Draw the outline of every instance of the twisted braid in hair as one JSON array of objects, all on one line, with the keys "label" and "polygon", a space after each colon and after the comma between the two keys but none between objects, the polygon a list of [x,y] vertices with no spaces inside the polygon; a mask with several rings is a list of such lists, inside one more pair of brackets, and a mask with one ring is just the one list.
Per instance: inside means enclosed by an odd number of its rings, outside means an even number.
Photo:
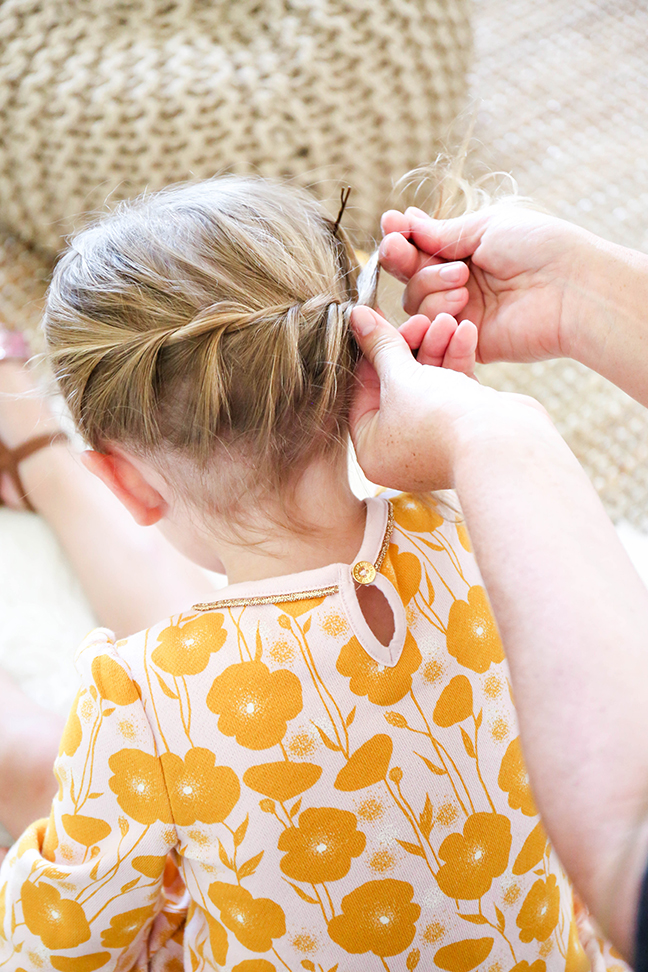
[{"label": "twisted braid in hair", "polygon": [[[126,204],[75,237],[56,269],[48,296],[44,325],[54,371],[79,429],[94,449],[113,441],[149,457],[174,452],[205,468],[219,446],[238,447],[261,481],[277,486],[317,455],[345,444],[352,377],[359,353],[348,326],[349,309],[358,301],[356,261],[348,240],[313,199],[301,190],[260,179],[228,177],[170,190]],[[374,302],[376,258],[365,278],[364,302]]]}]

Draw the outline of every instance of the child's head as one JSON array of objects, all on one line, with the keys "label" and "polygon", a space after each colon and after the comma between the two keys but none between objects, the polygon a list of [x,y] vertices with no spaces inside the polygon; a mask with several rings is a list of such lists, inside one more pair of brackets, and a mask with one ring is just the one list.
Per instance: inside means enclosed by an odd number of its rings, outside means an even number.
[{"label": "child's head", "polygon": [[[242,496],[256,499],[291,482],[318,456],[340,454],[345,450],[350,393],[358,351],[348,326],[348,310],[357,297],[355,259],[349,243],[319,204],[305,192],[261,179],[227,177],[168,190],[128,204],[77,235],[57,266],[49,293],[45,318],[46,335],[54,370],[76,423],[88,443],[99,452],[112,443],[154,463],[179,491],[186,487],[214,508],[234,511]],[[230,456],[237,471],[235,478],[212,476]],[[174,468],[184,471],[174,482]]]}]

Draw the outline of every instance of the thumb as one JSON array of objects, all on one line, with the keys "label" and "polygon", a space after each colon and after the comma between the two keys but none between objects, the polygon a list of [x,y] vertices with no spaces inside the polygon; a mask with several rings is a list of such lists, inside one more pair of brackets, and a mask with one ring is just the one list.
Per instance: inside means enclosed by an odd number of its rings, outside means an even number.
[{"label": "thumb", "polygon": [[354,336],[364,356],[373,367],[379,378],[384,378],[394,368],[411,365],[414,360],[408,344],[396,328],[373,309],[365,305],[357,305],[351,313],[350,322]]}]

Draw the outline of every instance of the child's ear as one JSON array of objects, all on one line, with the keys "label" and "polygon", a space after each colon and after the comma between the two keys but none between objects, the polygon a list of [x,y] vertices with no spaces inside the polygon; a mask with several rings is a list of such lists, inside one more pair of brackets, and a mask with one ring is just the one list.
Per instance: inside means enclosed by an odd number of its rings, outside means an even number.
[{"label": "child's ear", "polygon": [[81,454],[82,464],[106,485],[123,504],[139,525],[148,526],[157,523],[166,513],[168,504],[159,492],[150,484],[142,473],[127,457],[117,453],[101,453],[89,450]]}]

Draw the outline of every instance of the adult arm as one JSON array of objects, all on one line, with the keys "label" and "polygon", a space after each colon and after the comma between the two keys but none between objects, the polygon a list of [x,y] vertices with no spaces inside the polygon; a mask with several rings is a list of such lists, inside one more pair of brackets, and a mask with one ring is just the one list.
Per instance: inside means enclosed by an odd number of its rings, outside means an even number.
[{"label": "adult arm", "polygon": [[648,255],[610,243],[565,221],[518,206],[503,204],[455,219],[433,220],[417,209],[384,214],[381,264],[405,283],[404,306],[409,314],[424,313],[431,317],[442,311],[468,316],[479,328],[478,361],[529,361],[558,357],[574,358],[606,377],[643,404],[648,405]]},{"label": "adult arm", "polygon": [[542,409],[528,399],[482,387],[462,374],[418,364],[397,332],[374,312],[359,307],[351,318],[365,358],[359,373],[360,387],[352,412],[352,432],[359,460],[369,478],[397,488],[420,490],[453,485],[459,494],[476,555],[508,655],[529,773],[546,828],[574,884],[610,938],[632,960],[639,887],[648,856],[648,596],[586,476]]}]

